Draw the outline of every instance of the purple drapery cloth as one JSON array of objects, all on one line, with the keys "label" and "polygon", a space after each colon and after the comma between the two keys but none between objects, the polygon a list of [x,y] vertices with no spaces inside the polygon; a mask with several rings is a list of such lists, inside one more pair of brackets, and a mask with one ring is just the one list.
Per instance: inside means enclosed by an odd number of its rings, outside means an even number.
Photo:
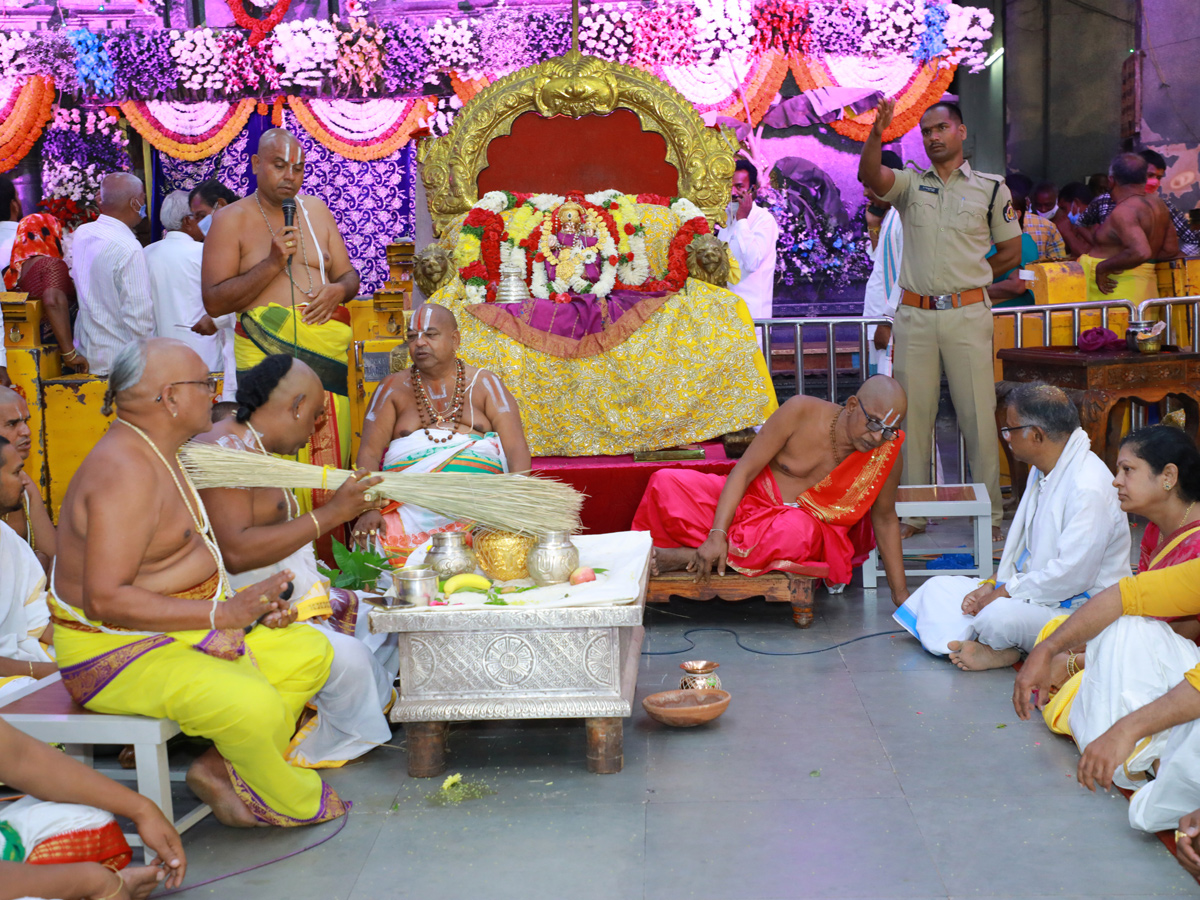
[{"label": "purple drapery cloth", "polygon": [[591,295],[573,295],[569,303],[556,303],[548,299],[533,298],[520,303],[496,304],[497,309],[501,309],[520,319],[537,330],[558,336],[577,340],[589,335],[604,331],[607,326],[615,323],[641,300],[664,297],[668,292],[643,292],[615,289],[604,300]]}]

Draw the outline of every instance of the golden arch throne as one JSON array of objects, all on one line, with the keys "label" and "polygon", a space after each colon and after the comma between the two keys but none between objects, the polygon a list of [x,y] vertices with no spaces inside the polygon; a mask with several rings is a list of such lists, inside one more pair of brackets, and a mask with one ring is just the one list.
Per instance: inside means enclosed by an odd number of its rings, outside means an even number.
[{"label": "golden arch throne", "polygon": [[[674,446],[761,424],[775,407],[775,398],[747,309],[734,292],[680,274],[681,239],[685,245],[700,223],[704,232],[725,218],[737,146],[730,130],[707,128],[690,102],[654,74],[572,52],[513,73],[484,88],[466,103],[446,136],[422,141],[417,157],[438,242],[453,262],[431,299],[453,310],[459,319],[462,359],[497,373],[517,398],[532,452],[537,456],[615,454]],[[529,219],[532,204],[548,232],[566,195],[596,211],[595,223],[611,207],[608,226],[624,251],[630,248],[616,227],[644,237],[645,280],[635,284],[658,286],[642,295],[626,289],[619,307],[603,293],[565,292],[537,293],[537,266],[553,271],[533,244],[521,258],[535,295],[521,305],[493,303],[497,273],[481,265],[488,257],[488,230],[464,225],[498,214],[504,223],[491,231],[493,262],[501,256],[493,242]],[[563,337],[562,315],[577,315],[585,324]],[[602,257],[631,267],[643,244],[636,252]],[[630,268],[621,268],[616,287],[626,288]]]}]

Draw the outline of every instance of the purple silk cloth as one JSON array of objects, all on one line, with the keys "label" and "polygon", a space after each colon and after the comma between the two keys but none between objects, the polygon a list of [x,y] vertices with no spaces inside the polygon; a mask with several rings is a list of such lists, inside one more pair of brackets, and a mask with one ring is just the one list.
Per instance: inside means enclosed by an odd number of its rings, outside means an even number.
[{"label": "purple silk cloth", "polygon": [[[584,264],[584,278],[593,284],[600,279],[601,269],[599,262]],[[576,235],[568,232],[555,234],[560,246],[567,247],[573,246]],[[595,247],[598,243],[598,238],[594,236],[583,235],[583,247]],[[556,277],[557,266],[547,263],[545,267],[548,279],[552,282]]]},{"label": "purple silk cloth", "polygon": [[615,289],[604,300],[593,295],[573,295],[569,303],[556,303],[547,299],[532,298],[520,303],[496,304],[497,309],[503,309],[539,331],[578,340],[588,335],[604,331],[607,326],[618,321],[621,316],[642,300],[665,297],[670,292],[660,291],[643,292]]},{"label": "purple silk cloth", "polygon": [[1082,332],[1078,339],[1078,349],[1083,352],[1096,352],[1110,350],[1119,350],[1126,349],[1126,341],[1118,336],[1112,330],[1101,327],[1093,327]]}]

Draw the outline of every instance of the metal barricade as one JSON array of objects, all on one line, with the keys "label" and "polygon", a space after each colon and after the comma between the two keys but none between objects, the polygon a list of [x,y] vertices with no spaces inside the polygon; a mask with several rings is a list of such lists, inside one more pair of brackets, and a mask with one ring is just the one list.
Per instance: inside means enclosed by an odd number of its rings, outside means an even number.
[{"label": "metal barricade", "polygon": [[1168,312],[1165,317],[1167,324],[1165,344],[1177,344],[1173,318],[1170,314],[1170,309],[1177,306],[1184,306],[1190,309],[1191,313],[1190,322],[1190,334],[1191,351],[1200,353],[1200,328],[1195,327],[1200,320],[1200,296],[1189,296],[1185,297],[1155,298],[1142,301],[1137,307],[1136,318],[1141,321],[1146,321],[1149,316],[1149,310],[1156,308],[1167,308]]},{"label": "metal barricade", "polygon": [[772,329],[778,327],[791,327],[795,350],[795,372],[797,383],[797,394],[806,394],[803,354],[803,331],[805,327],[825,329],[827,370],[829,374],[827,393],[827,399],[837,403],[837,360],[836,329],[840,327],[854,327],[858,329],[859,380],[866,380],[869,372],[869,353],[867,332],[870,327],[880,325],[891,325],[891,321],[885,318],[843,317],[812,317],[808,318],[779,318],[755,319],[754,324],[759,333],[768,369],[773,374],[771,362],[771,343]]}]

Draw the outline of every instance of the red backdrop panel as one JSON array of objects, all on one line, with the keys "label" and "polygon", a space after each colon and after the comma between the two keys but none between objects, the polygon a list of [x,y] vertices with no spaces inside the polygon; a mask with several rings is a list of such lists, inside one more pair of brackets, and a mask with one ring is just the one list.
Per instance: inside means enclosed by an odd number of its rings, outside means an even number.
[{"label": "red backdrop panel", "polygon": [[588,115],[577,119],[561,116],[546,118],[535,112],[527,112],[514,120],[510,135],[491,140],[488,150],[488,165],[478,176],[479,195],[498,190],[564,194],[570,191],[592,192],[612,188],[628,193],[652,193],[674,197],[678,192],[678,172],[666,159],[666,142],[660,134],[643,131],[637,115],[629,109],[618,109],[606,116]]}]

